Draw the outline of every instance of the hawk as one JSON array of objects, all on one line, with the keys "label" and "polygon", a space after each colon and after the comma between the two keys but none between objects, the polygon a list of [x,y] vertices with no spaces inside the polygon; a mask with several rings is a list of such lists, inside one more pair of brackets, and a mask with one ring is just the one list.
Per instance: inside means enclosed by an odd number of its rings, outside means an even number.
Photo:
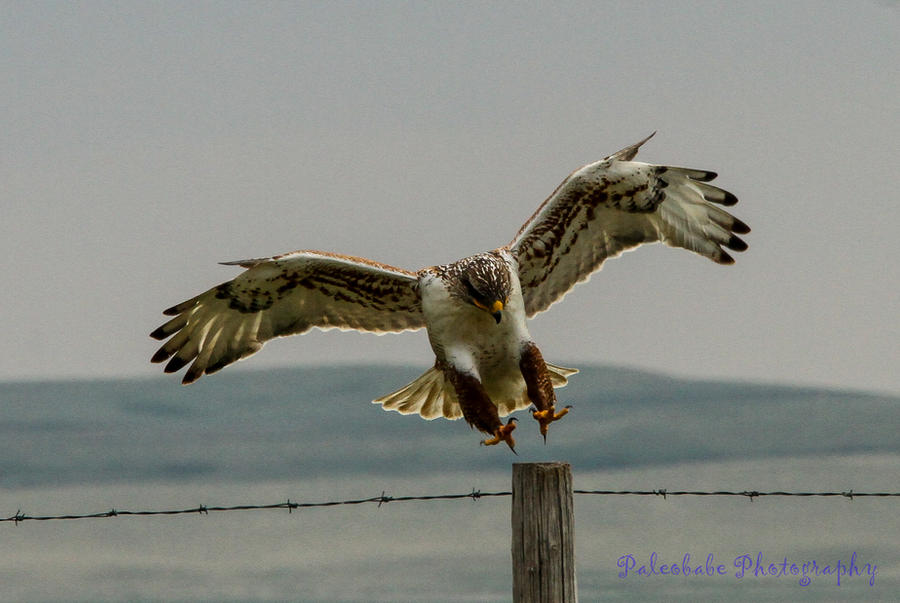
[{"label": "hawk", "polygon": [[726,250],[745,251],[748,245],[736,235],[750,232],[749,226],[718,206],[734,206],[737,197],[708,183],[717,176],[711,171],[648,164],[632,161],[648,138],[571,173],[524,224],[509,244],[494,250],[413,272],[362,258],[311,250],[297,251],[272,257],[224,263],[247,269],[237,277],[164,311],[171,319],[150,334],[164,343],[150,360],[155,363],[167,362],[164,371],[169,374],[190,365],[182,381],[186,385],[256,352],[271,338],[303,333],[313,328],[369,331],[379,333],[426,329],[436,362],[422,376],[397,391],[374,401],[385,409],[431,418],[463,419],[489,437],[481,442],[490,446],[504,441],[514,452],[514,417],[503,423],[501,418],[530,405],[545,441],[549,425],[567,413],[568,407],[557,410],[554,388],[562,387],[576,370],[547,363],[529,333],[526,320],[561,300],[573,286],[588,279],[606,260],[643,244],[657,242],[690,250],[722,265],[735,262]]}]

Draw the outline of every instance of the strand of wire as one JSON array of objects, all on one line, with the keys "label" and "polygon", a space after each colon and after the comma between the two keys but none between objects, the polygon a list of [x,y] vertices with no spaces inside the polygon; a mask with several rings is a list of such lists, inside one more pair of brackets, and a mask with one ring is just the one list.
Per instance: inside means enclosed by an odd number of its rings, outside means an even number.
[{"label": "strand of wire", "polygon": [[[192,508],[163,510],[112,510],[96,513],[35,516],[26,514],[19,510],[12,516],[0,518],[0,522],[10,522],[16,524],[27,521],[37,521],[91,519],[136,516],[168,516],[192,514],[206,515],[212,512],[285,509],[290,513],[294,510],[374,503],[378,506],[392,502],[423,501],[469,499],[474,501],[482,498],[507,497],[512,495],[511,491],[484,492],[474,489],[470,493],[414,496],[390,496],[383,492],[378,496],[368,498],[321,502],[294,502],[289,499],[285,502],[260,505],[213,506],[201,505]],[[751,500],[758,497],[841,497],[849,499],[864,497],[900,497],[900,492],[856,492],[852,490],[837,492],[813,492],[757,491],[753,490],[741,491],[671,491],[666,489],[648,490],[590,490],[574,489],[572,493],[582,495],[604,495],[657,496],[665,499],[670,496],[730,496],[745,497]]]}]

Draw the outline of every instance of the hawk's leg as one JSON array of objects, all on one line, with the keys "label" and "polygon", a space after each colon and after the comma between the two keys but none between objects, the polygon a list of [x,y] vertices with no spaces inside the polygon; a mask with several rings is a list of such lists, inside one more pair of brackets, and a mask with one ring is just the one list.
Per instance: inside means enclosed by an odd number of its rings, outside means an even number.
[{"label": "hawk's leg", "polygon": [[485,445],[494,445],[504,441],[515,453],[515,441],[511,434],[515,427],[514,419],[510,419],[505,425],[501,422],[496,405],[492,402],[480,380],[473,375],[445,367],[444,371],[454,387],[462,413],[468,424],[494,437],[481,441]]},{"label": "hawk's leg", "polygon": [[529,342],[523,349],[520,359],[520,368],[526,384],[528,397],[536,407],[532,412],[532,416],[539,422],[540,432],[545,442],[549,424],[561,418],[569,412],[569,406],[558,412],[555,411],[556,397],[550,376],[540,351],[533,342]]}]

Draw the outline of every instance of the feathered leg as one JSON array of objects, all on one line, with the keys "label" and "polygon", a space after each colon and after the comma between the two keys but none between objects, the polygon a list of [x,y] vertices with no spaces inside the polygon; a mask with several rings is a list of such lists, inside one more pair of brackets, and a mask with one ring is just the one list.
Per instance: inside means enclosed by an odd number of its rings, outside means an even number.
[{"label": "feathered leg", "polygon": [[532,412],[532,416],[539,422],[540,432],[545,442],[549,424],[559,419],[568,413],[570,406],[565,407],[557,413],[555,409],[556,397],[550,376],[540,351],[534,343],[530,342],[524,347],[520,359],[520,368],[526,384],[528,397],[536,407]]},{"label": "feathered leg", "polygon": [[515,420],[511,418],[505,425],[501,422],[496,405],[492,402],[480,380],[473,375],[461,372],[449,367],[442,367],[455,389],[462,413],[468,424],[494,437],[481,441],[485,445],[494,445],[504,441],[515,453],[515,442],[511,434],[515,427]]}]

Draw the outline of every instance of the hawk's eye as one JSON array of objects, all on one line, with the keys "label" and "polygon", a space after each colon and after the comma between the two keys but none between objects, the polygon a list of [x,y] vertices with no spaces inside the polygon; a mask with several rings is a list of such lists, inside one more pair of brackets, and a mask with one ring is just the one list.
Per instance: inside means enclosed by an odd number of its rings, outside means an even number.
[{"label": "hawk's eye", "polygon": [[482,301],[483,297],[474,286],[469,279],[464,279],[463,283],[466,289],[466,291],[469,297],[476,301]]}]

